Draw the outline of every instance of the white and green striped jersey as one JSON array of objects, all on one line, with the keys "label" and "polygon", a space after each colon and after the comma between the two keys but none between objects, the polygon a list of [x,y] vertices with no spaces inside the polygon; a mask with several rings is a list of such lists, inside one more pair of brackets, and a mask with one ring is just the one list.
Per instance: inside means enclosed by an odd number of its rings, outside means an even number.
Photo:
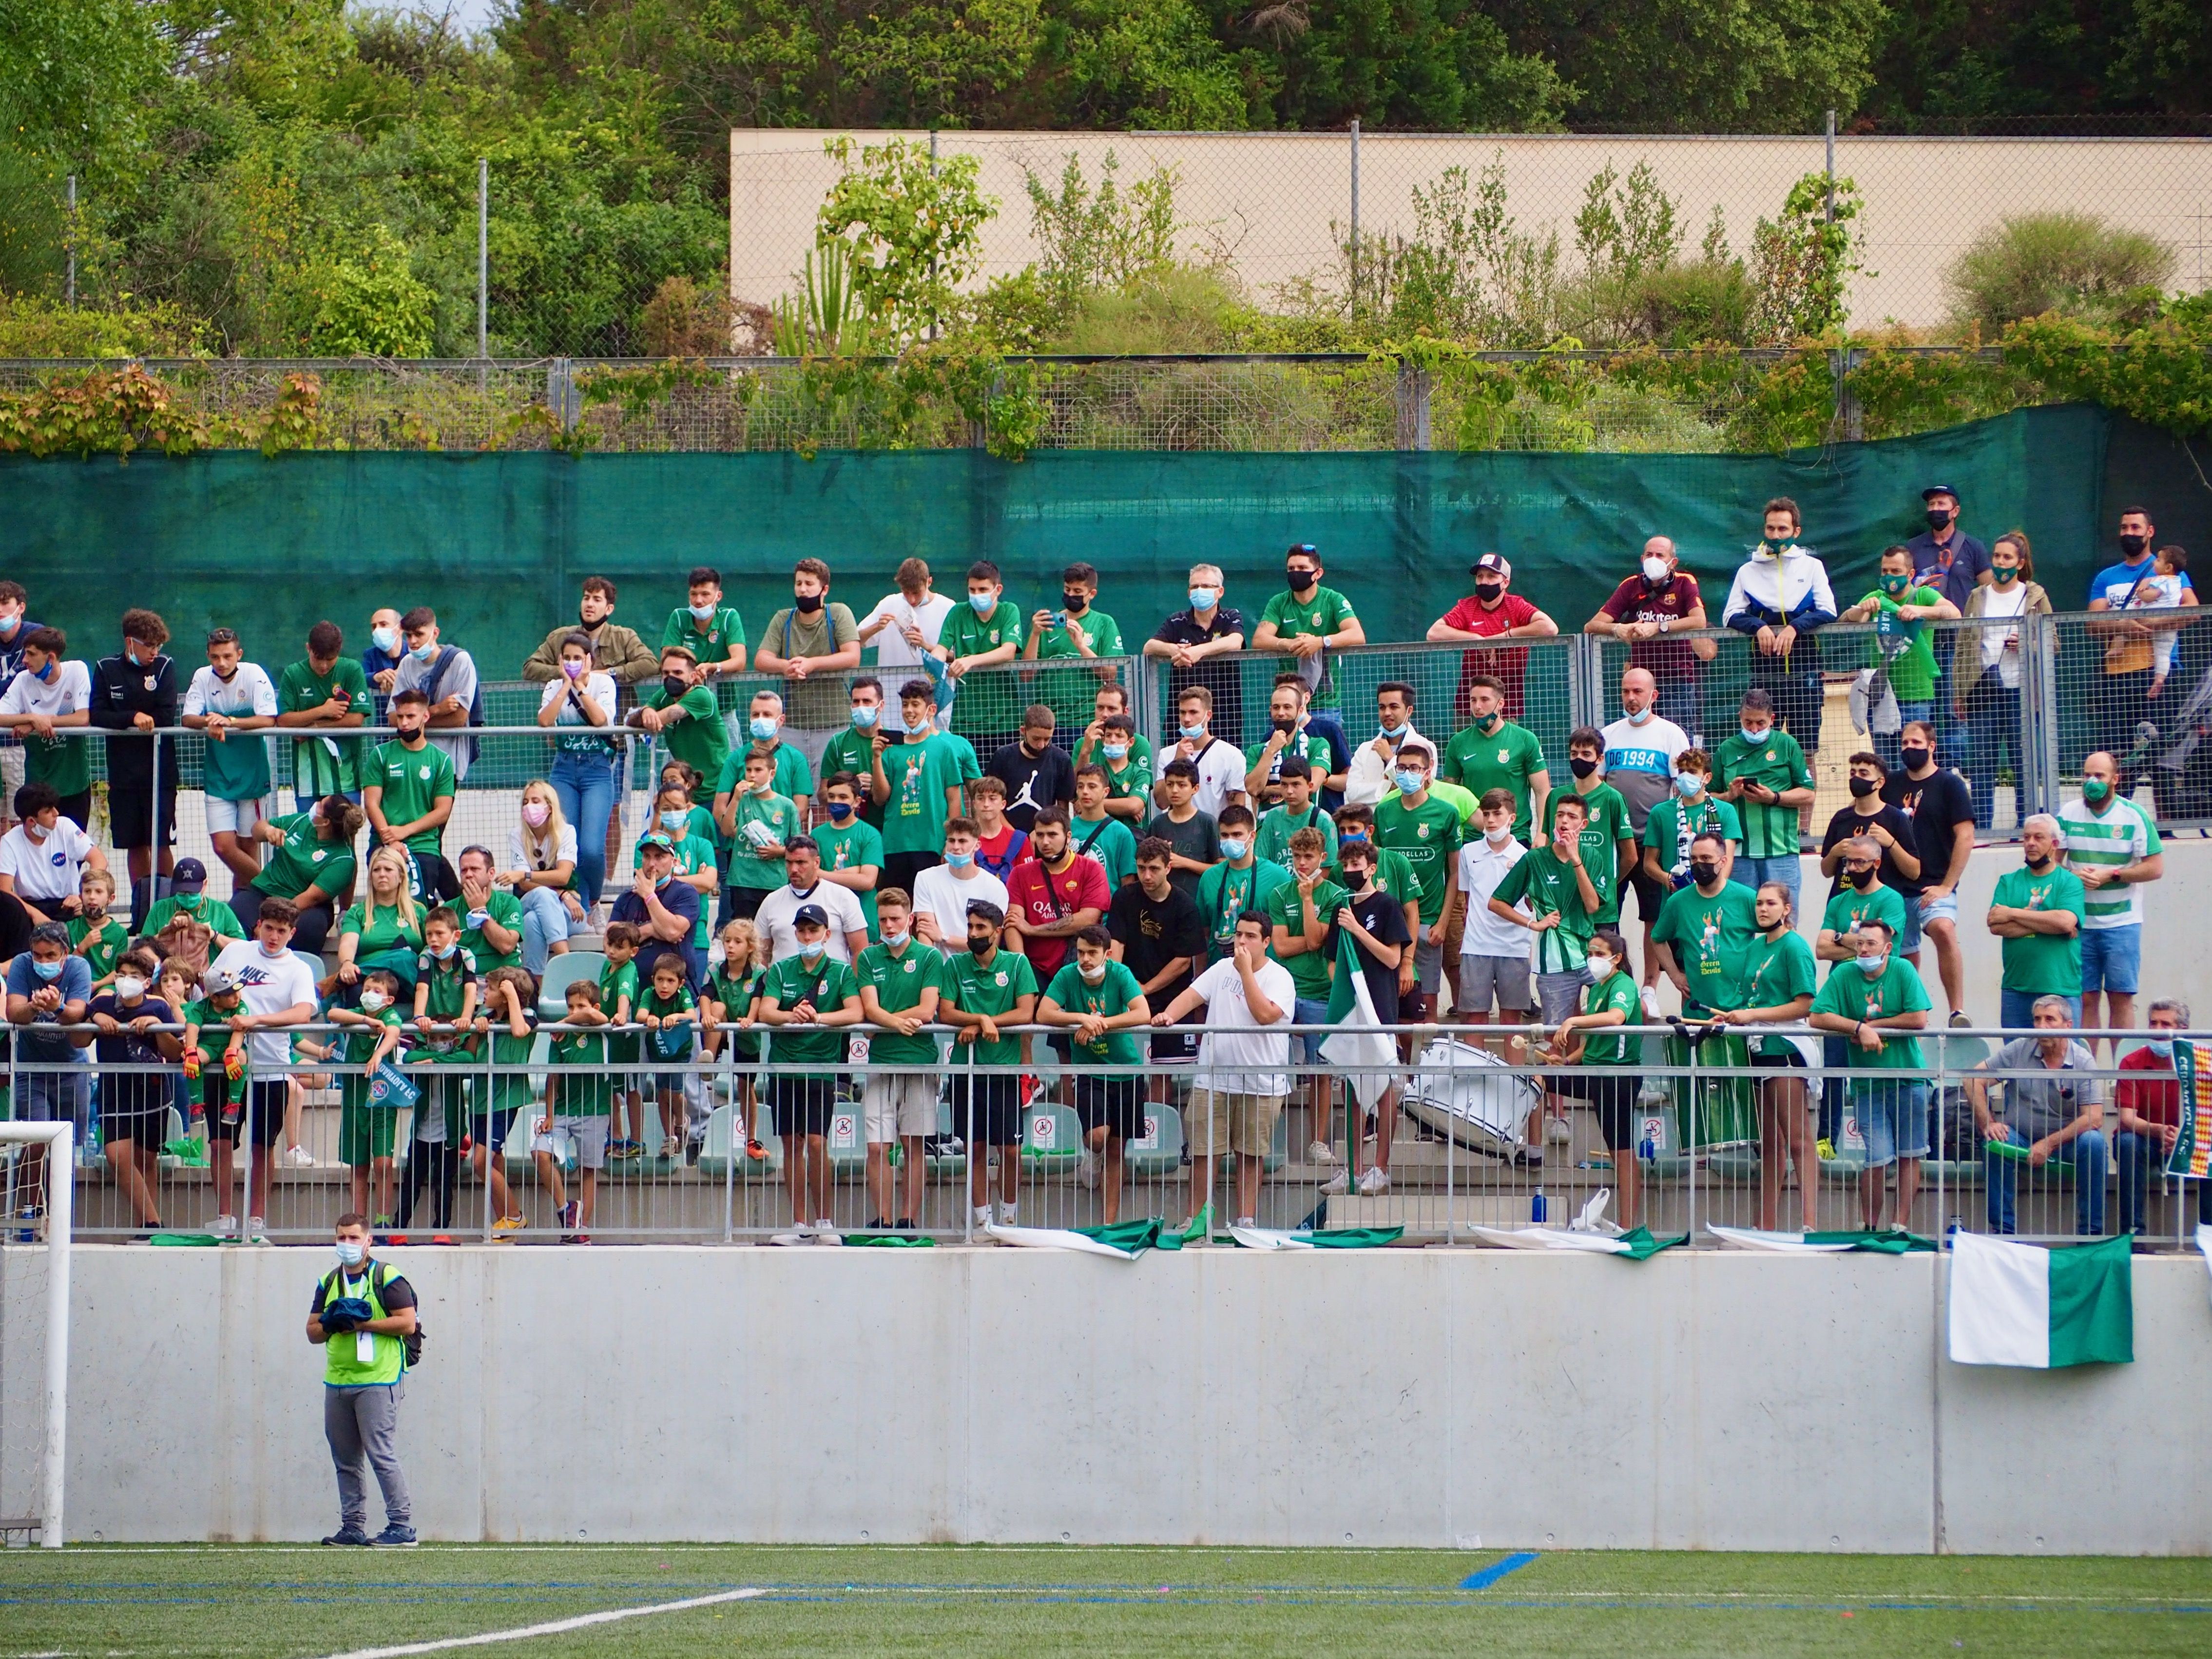
[{"label": "white and green striped jersey", "polygon": [[[2161,849],[2160,840],[2149,815],[2130,800],[2113,799],[2101,816],[2078,799],[2065,802],[2059,813],[2069,866],[2080,875],[2094,867],[2118,868],[2158,854]],[[2108,929],[2141,923],[2143,916],[2141,884],[2110,884],[2088,890],[2084,927],[2089,929]]]}]

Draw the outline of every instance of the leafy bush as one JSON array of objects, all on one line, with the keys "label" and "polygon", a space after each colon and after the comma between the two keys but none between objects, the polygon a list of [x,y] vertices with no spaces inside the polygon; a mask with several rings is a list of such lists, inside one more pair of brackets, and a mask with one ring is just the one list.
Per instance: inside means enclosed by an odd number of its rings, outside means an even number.
[{"label": "leafy bush", "polygon": [[1133,285],[1091,292],[1049,349],[1076,355],[1157,355],[1218,353],[1243,349],[1248,314],[1240,300],[1215,273],[1186,266],[1170,266]]},{"label": "leafy bush", "polygon": [[0,294],[0,358],[122,358],[136,356],[192,356],[204,354],[203,329],[190,323],[174,303],[145,303],[129,297],[112,307],[68,307],[59,301]]},{"label": "leafy bush", "polygon": [[2054,212],[2008,218],[1976,240],[1947,275],[1959,321],[1995,336],[2010,323],[2052,313],[2094,323],[2142,322],[2156,312],[2160,288],[2174,268],[2174,252],[2153,236],[2115,227],[2097,215],[2075,212]]},{"label": "leafy bush", "polygon": [[1757,295],[1741,261],[1729,258],[1702,258],[1695,261],[1671,264],[1644,273],[1633,284],[1627,297],[1625,332],[1628,340],[1669,349],[1686,349],[1709,343],[1749,344]]},{"label": "leafy bush", "polygon": [[1088,294],[1127,288],[1157,277],[1175,264],[1175,173],[1164,167],[1123,189],[1117,181],[1118,159],[1109,148],[1103,161],[1101,181],[1094,190],[1086,180],[1076,155],[1069,155],[1055,190],[1030,172],[1025,178],[1035,239],[1042,252],[1036,273],[1041,287],[1063,315],[1073,315]]},{"label": "leafy bush", "polygon": [[923,339],[930,325],[954,308],[956,289],[981,268],[981,229],[996,210],[978,190],[979,163],[973,155],[954,155],[934,163],[926,146],[893,137],[885,145],[855,148],[848,137],[839,137],[824,144],[842,171],[817,213],[817,235],[848,243],[854,287],[865,312],[884,331],[886,344]]}]

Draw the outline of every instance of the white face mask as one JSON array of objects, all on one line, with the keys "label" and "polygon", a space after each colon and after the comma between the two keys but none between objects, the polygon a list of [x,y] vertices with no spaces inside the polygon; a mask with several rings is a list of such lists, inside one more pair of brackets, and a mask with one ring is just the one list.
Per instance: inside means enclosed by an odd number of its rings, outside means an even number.
[{"label": "white face mask", "polygon": [[118,1000],[127,1002],[137,1000],[143,996],[148,985],[143,978],[131,975],[119,975],[113,981],[113,989]]},{"label": "white face mask", "polygon": [[336,1257],[342,1266],[351,1267],[359,1265],[366,1256],[366,1246],[359,1240],[345,1239],[336,1242],[335,1248]]},{"label": "white face mask", "polygon": [[1502,846],[1512,838],[1510,824],[1494,830],[1486,826],[1484,832],[1486,842],[1493,846]]},{"label": "white face mask", "polygon": [[1586,956],[1587,965],[1595,981],[1601,983],[1613,972],[1617,964],[1612,957],[1592,953]]},{"label": "white face mask", "polygon": [[1105,964],[1102,963],[1094,968],[1084,966],[1079,963],[1079,974],[1086,984],[1096,985],[1103,982],[1106,973]]},{"label": "white face mask", "polygon": [[382,992],[373,989],[364,989],[361,994],[360,1006],[366,1012],[375,1013],[386,1006],[389,1000]]},{"label": "white face mask", "polygon": [[882,944],[895,949],[906,943],[910,935],[908,929],[895,932],[886,928],[881,932],[880,937]]},{"label": "white face mask", "polygon": [[1642,573],[1648,582],[1656,586],[1667,580],[1668,571],[1666,560],[1656,556],[1647,556],[1641,560]]}]

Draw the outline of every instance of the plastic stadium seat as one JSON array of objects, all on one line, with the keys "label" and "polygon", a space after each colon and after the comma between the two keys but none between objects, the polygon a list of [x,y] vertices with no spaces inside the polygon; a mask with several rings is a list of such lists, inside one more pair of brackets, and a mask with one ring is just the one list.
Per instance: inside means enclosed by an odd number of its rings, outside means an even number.
[{"label": "plastic stadium seat", "polygon": [[[732,1150],[735,1109],[732,1104],[717,1104],[707,1121],[697,1168],[702,1176],[718,1180],[726,1176]],[[781,1141],[764,1123],[762,1139],[768,1156],[764,1164],[745,1160],[738,1146],[738,1178],[761,1174],[781,1175],[783,1164]]]},{"label": "plastic stadium seat", "polygon": [[565,1016],[565,993],[567,986],[580,980],[596,983],[607,962],[603,953],[595,951],[572,951],[549,958],[544,975],[541,977],[538,1010],[540,1019],[556,1022]]},{"label": "plastic stadium seat", "polygon": [[1079,1121],[1071,1109],[1054,1103],[1040,1094],[1025,1110],[1022,1153],[1025,1162],[1048,1169],[1073,1166],[1084,1146]]},{"label": "plastic stadium seat", "polygon": [[1179,1110],[1171,1104],[1147,1105],[1144,1109],[1146,1135],[1126,1144],[1124,1150],[1127,1168],[1133,1178],[1156,1179],[1171,1176],[1179,1169],[1184,1139],[1182,1121]]},{"label": "plastic stadium seat", "polygon": [[825,1143],[833,1176],[849,1173],[864,1166],[866,1159],[865,1112],[861,1100],[839,1100],[833,1111]]},{"label": "plastic stadium seat", "polygon": [[[1263,1172],[1272,1174],[1282,1169],[1288,1161],[1289,1143],[1288,1109],[1278,1113],[1270,1148],[1262,1163]],[[1400,1109],[1394,1104],[1389,1109]]]}]

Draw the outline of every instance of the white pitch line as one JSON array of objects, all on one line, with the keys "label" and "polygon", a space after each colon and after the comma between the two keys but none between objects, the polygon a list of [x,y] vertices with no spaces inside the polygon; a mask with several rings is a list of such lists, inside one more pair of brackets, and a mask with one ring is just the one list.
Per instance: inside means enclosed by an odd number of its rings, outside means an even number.
[{"label": "white pitch line", "polygon": [[326,1659],[389,1659],[556,1634],[601,1624],[757,1598],[768,1593],[763,1588],[752,1587],[664,1603],[599,1612],[523,1627],[406,1644],[352,1650],[347,1653],[328,1656]]}]

